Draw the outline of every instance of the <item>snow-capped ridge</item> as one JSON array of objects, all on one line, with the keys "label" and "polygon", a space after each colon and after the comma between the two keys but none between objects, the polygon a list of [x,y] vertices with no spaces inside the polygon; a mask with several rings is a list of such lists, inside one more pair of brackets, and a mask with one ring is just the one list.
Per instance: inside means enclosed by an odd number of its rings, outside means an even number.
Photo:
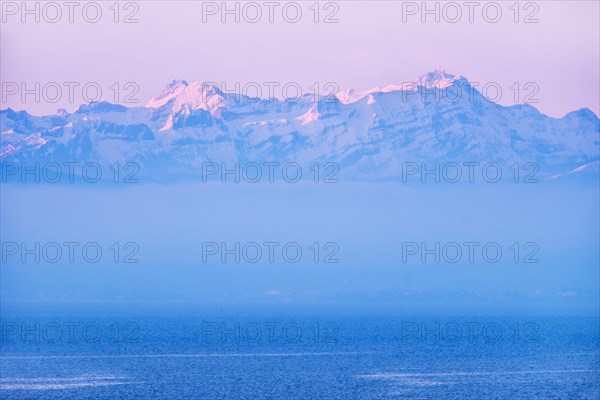
[{"label": "snow-capped ridge", "polygon": [[214,116],[220,115],[220,110],[226,106],[227,102],[227,96],[220,90],[216,84],[201,82],[195,82],[189,83],[183,80],[174,80],[166,86],[158,96],[151,99],[145,106],[147,108],[158,109],[166,106],[171,114],[189,114],[194,110],[202,109]]},{"label": "snow-capped ridge", "polygon": [[[178,112],[186,109],[191,110],[202,108],[214,114],[213,110],[225,107],[227,100],[234,96],[237,104],[241,95],[233,93],[229,96],[222,91],[217,84],[210,82],[195,82],[189,83],[184,80],[178,79],[172,81],[166,85],[159,95],[151,99],[144,107],[149,108],[161,108],[170,103],[173,112]],[[338,91],[333,97],[343,104],[350,104],[374,93],[387,93],[404,90],[413,91],[418,90],[419,87],[445,89],[454,84],[468,84],[467,80],[460,75],[453,75],[440,70],[436,70],[421,76],[414,81],[405,82],[400,85],[394,84],[363,90],[357,90],[349,88]],[[303,97],[309,95],[303,93]]]},{"label": "snow-capped ridge", "polygon": [[[467,79],[460,75],[449,74],[444,71],[436,70],[420,76],[417,80],[410,82],[405,82],[400,85],[390,84],[383,87],[378,86],[370,89],[363,90],[345,89],[338,92],[336,96],[341,103],[346,104],[350,104],[362,99],[375,93],[389,93],[397,91],[414,91],[421,87],[428,89],[446,89],[454,85],[468,85],[469,83]],[[373,104],[372,101],[368,104]]]}]

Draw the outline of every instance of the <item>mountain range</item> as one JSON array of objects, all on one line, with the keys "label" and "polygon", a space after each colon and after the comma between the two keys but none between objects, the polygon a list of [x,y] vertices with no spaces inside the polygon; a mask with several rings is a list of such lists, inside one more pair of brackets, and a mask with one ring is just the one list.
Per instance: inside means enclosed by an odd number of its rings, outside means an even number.
[{"label": "mountain range", "polygon": [[[537,163],[540,177],[565,176],[593,170],[597,174],[600,151],[600,119],[589,109],[575,110],[558,119],[546,116],[529,104],[503,106],[488,100],[465,78],[434,70],[409,85],[391,86],[362,91],[348,90],[325,96],[304,95],[294,101],[279,99],[258,99],[222,91],[214,84],[175,80],[169,83],[160,94],[141,107],[128,107],[103,101],[80,105],[72,114],[60,109],[56,115],[34,116],[24,111],[0,110],[0,163],[65,162],[96,162],[108,166],[116,163],[136,162],[146,180],[155,181],[200,177],[202,163],[295,162],[303,166],[333,162],[339,166],[339,176],[356,181],[398,179],[404,162],[429,163],[497,162],[507,168],[515,163]],[[448,90],[459,90],[452,96],[448,96]]]}]

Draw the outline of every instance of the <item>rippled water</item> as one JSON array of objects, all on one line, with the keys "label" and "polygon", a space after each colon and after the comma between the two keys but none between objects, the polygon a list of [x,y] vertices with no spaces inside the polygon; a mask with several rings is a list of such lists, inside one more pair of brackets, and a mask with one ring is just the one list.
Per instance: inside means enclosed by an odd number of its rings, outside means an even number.
[{"label": "rippled water", "polygon": [[268,399],[598,399],[600,395],[599,321],[592,317],[450,317],[354,316],[349,312],[341,314],[321,312],[317,313],[263,313],[252,317],[245,313],[201,313],[177,316],[145,316],[57,317],[13,314],[2,318],[2,359],[0,383],[0,399],[117,399],[121,398],[152,399]]}]

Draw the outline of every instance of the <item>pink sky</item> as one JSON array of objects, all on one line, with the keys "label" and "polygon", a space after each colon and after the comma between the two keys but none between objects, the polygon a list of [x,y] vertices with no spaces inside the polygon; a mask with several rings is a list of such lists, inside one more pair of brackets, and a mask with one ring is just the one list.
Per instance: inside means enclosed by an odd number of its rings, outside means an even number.
[{"label": "pink sky", "polygon": [[[436,24],[431,14],[425,23],[421,22],[421,14],[402,16],[408,2],[340,1],[326,8],[322,2],[318,20],[333,12],[339,23],[314,23],[313,2],[298,2],[303,10],[302,18],[295,24],[286,22],[276,9],[273,24],[267,21],[266,8],[262,7],[263,17],[258,23],[235,22],[232,15],[226,23],[220,22],[220,14],[207,16],[207,22],[203,22],[203,2],[144,1],[135,3],[138,8],[120,9],[119,20],[134,11],[139,23],[113,23],[112,2],[101,2],[103,14],[98,23],[87,23],[81,16],[81,10],[75,10],[75,23],[68,23],[65,8],[62,19],[56,23],[34,22],[31,15],[25,23],[20,22],[21,13],[13,15],[5,10],[1,30],[1,81],[43,85],[49,82],[97,82],[103,90],[102,100],[113,101],[112,83],[119,82],[121,96],[132,91],[122,88],[128,82],[135,82],[140,91],[132,97],[143,105],[173,79],[196,81],[227,82],[231,88],[237,81],[243,85],[249,82],[296,82],[308,93],[313,83],[335,82],[339,88],[365,89],[410,81],[431,70],[442,69],[480,83],[497,82],[504,91],[500,103],[515,104],[510,86],[516,81],[521,86],[533,81],[539,88],[537,106],[543,113],[559,117],[572,110],[587,107],[599,114],[600,70],[599,3],[595,1],[541,1],[526,9],[521,2],[518,24],[514,22],[514,10],[509,9],[513,2],[500,2],[503,15],[497,23],[486,22],[481,9],[487,2],[474,12],[474,23],[468,23],[467,8],[461,7],[462,17],[457,24],[442,20]],[[1,108],[25,109],[34,114],[50,114],[62,107],[72,112],[83,100],[81,90],[75,90],[75,101],[69,102],[66,91],[55,104],[42,99],[38,104],[31,95],[24,104],[18,95],[9,96],[0,103]],[[526,24],[521,21],[533,11],[539,22]],[[428,2],[432,9],[436,2]]]}]

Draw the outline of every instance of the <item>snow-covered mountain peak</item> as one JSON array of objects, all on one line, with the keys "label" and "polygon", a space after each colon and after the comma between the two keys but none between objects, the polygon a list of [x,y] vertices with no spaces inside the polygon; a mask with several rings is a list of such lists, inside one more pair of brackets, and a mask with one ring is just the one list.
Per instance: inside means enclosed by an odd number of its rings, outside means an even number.
[{"label": "snow-covered mountain peak", "polygon": [[159,108],[167,106],[173,114],[181,112],[188,113],[193,110],[203,109],[214,115],[219,109],[224,107],[226,103],[226,95],[219,89],[217,85],[211,83],[197,82],[189,83],[183,80],[174,80],[168,84],[158,96],[153,98],[146,104],[145,108]]},{"label": "snow-covered mountain peak", "polygon": [[166,85],[161,94],[164,93],[170,92],[176,90],[181,87],[187,87],[189,83],[185,80],[177,79],[173,79],[170,83]]},{"label": "snow-covered mountain peak", "polygon": [[468,82],[465,78],[459,75],[455,76],[444,71],[435,70],[419,77],[416,83],[417,86],[421,86],[427,88],[432,88],[443,89],[461,81]]}]

